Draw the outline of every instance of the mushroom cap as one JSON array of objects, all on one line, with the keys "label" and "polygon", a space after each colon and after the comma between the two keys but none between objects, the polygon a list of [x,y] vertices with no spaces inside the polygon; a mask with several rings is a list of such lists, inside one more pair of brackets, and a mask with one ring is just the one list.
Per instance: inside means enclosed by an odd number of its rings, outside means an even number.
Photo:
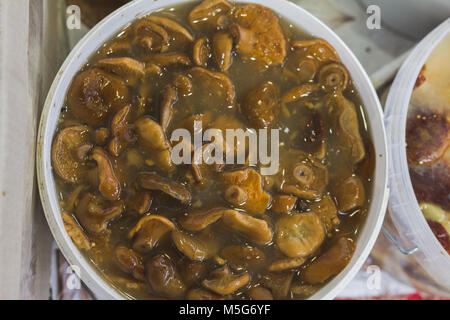
[{"label": "mushroom cap", "polygon": [[218,249],[216,243],[210,239],[203,238],[201,235],[191,235],[179,230],[172,230],[172,239],[177,249],[190,259],[194,261],[203,261],[210,258],[215,255]]},{"label": "mushroom cap", "polygon": [[267,81],[248,92],[243,107],[243,111],[252,126],[256,128],[266,128],[271,126],[277,120],[280,110],[280,92],[278,87],[272,81]]},{"label": "mushroom cap", "polygon": [[272,240],[272,232],[268,224],[265,220],[261,219],[254,218],[246,214],[244,214],[234,210],[229,210],[224,213],[223,220],[224,224],[230,228],[237,231],[256,243],[261,244],[266,244]]},{"label": "mushroom cap", "polygon": [[200,4],[193,8],[189,14],[188,20],[192,28],[197,31],[204,31],[210,29],[216,29],[218,26],[218,19],[223,16],[228,14],[232,8],[232,5],[228,1],[224,0],[203,0]]},{"label": "mushroom cap", "polygon": [[170,258],[162,254],[160,254],[148,260],[145,264],[145,276],[147,280],[154,292],[165,297],[176,299],[182,298],[186,291],[186,287],[174,265]]},{"label": "mushroom cap", "polygon": [[233,293],[245,286],[250,282],[250,275],[246,272],[240,275],[234,275],[228,267],[229,266],[225,266],[215,270],[211,273],[210,278],[206,279],[202,282],[203,286],[212,291],[220,295],[228,295]]},{"label": "mushroom cap", "polygon": [[133,247],[136,251],[146,253],[153,249],[163,237],[171,231],[175,229],[175,225],[171,221],[164,217],[159,215],[155,215],[151,214],[140,219],[136,225],[129,231],[128,236],[129,239],[133,239]]},{"label": "mushroom cap", "polygon": [[74,183],[82,182],[86,167],[83,160],[82,161],[76,157],[75,150],[79,147],[90,142],[90,129],[86,126],[73,126],[64,129],[58,134],[53,143],[51,154],[53,168],[59,177],[60,177],[67,182]]}]

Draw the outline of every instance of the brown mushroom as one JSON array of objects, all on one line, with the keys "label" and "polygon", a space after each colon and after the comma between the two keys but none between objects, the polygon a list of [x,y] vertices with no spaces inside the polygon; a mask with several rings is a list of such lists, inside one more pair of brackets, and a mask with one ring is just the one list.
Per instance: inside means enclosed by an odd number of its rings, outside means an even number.
[{"label": "brown mushroom", "polygon": [[146,253],[152,250],[166,234],[175,228],[174,224],[169,220],[163,216],[155,215],[149,215],[140,219],[136,226],[129,231],[128,238],[133,240],[133,249],[139,252]]},{"label": "brown mushroom", "polygon": [[308,297],[312,295],[317,291],[318,291],[319,287],[317,286],[310,285],[306,284],[302,284],[298,282],[294,283],[293,283],[291,287],[291,293],[297,296],[304,298]]},{"label": "brown mushroom", "polygon": [[366,199],[364,186],[361,180],[358,176],[353,175],[339,183],[334,187],[334,194],[336,198],[339,210],[342,212],[347,213],[352,211],[363,206]]},{"label": "brown mushroom", "polygon": [[128,200],[127,207],[131,212],[139,215],[143,215],[149,211],[152,203],[152,197],[149,191],[140,191],[136,193]]},{"label": "brown mushroom", "polygon": [[243,59],[248,60],[254,60],[262,64],[269,66],[274,65],[281,65],[284,61],[287,51],[285,37],[277,16],[272,10],[263,6],[256,4],[246,4],[236,8],[233,13],[234,18],[237,22],[229,28],[235,38],[236,45],[236,49]]},{"label": "brown mushroom", "polygon": [[285,299],[287,298],[294,274],[293,272],[270,272],[262,277],[261,284],[265,287],[270,289],[275,299]]},{"label": "brown mushroom", "polygon": [[161,127],[165,133],[169,125],[173,115],[173,106],[176,102],[178,100],[177,93],[174,87],[169,85],[164,88],[161,95],[160,112],[160,119]]},{"label": "brown mushroom", "polygon": [[274,272],[283,271],[297,268],[301,266],[306,262],[305,258],[298,257],[296,258],[286,258],[278,260],[272,262],[268,268],[269,271]]},{"label": "brown mushroom", "polygon": [[314,39],[312,40],[301,40],[293,41],[291,45],[296,50],[304,50],[304,55],[307,56],[312,57],[321,64],[332,62],[338,62],[340,61],[339,57],[334,49],[326,40],[322,39]]},{"label": "brown mushroom", "polygon": [[237,231],[256,243],[261,244],[266,244],[272,240],[272,232],[268,224],[265,220],[259,219],[254,218],[250,216],[239,212],[234,210],[229,210],[224,213],[223,220],[224,224],[232,229]]},{"label": "brown mushroom", "polygon": [[256,270],[260,268],[265,264],[266,258],[265,253],[255,247],[250,246],[238,245],[233,245],[225,247],[221,250],[220,255],[223,258],[228,262],[233,269],[238,270]]},{"label": "brown mushroom", "polygon": [[295,213],[294,214],[281,217],[276,224],[275,241],[279,249],[287,256],[293,258],[302,258],[307,257],[313,253],[318,249],[325,239],[325,231],[322,222],[315,213]]},{"label": "brown mushroom", "polygon": [[290,103],[295,102],[300,100],[311,96],[312,94],[320,89],[319,85],[315,83],[306,83],[299,86],[297,86],[289,90],[285,93],[283,95],[281,100],[283,105]]},{"label": "brown mushroom", "polygon": [[246,272],[239,275],[234,275],[228,267],[225,266],[215,270],[210,274],[210,278],[206,279],[202,282],[203,286],[212,291],[220,295],[228,295],[233,293],[244,287],[248,284],[250,280],[250,275]]},{"label": "brown mushroom", "polygon": [[359,130],[358,116],[356,110],[355,105],[344,97],[340,92],[338,92],[330,96],[326,104],[332,118],[333,119],[337,119],[337,124],[334,120],[336,128],[334,132],[337,132],[339,144],[346,150],[350,152],[350,156],[353,163],[356,164],[362,161],[366,155],[365,147]]},{"label": "brown mushroom", "polygon": [[186,295],[186,300],[225,300],[225,297],[218,295],[207,290],[197,288],[189,291]]},{"label": "brown mushroom", "polygon": [[164,51],[167,47],[169,40],[169,36],[165,28],[160,25],[153,22],[146,18],[144,18],[139,20],[136,24],[134,28],[135,38],[136,36],[135,43],[148,52],[151,51]]},{"label": "brown mushroom", "polygon": [[102,195],[108,200],[119,200],[122,190],[120,182],[115,174],[113,166],[109,157],[105,151],[99,147],[95,147],[92,152],[92,159],[97,162],[99,185],[99,190]]},{"label": "brown mushroom", "polygon": [[147,151],[152,157],[158,167],[162,170],[167,171],[171,171],[174,169],[174,165],[171,159],[171,146],[166,137],[164,132],[162,128],[158,123],[151,119],[146,117],[142,117],[135,122],[135,126],[138,137],[139,143],[142,144]]},{"label": "brown mushroom", "polygon": [[96,62],[95,66],[117,75],[123,79],[127,85],[131,86],[135,86],[140,79],[145,76],[144,70],[145,64],[137,60],[127,57],[122,57],[120,58],[107,58]]},{"label": "brown mushroom", "polygon": [[[263,190],[263,184],[261,175],[253,169],[247,169],[243,170],[226,172],[221,175],[221,179],[224,181],[226,190],[225,194],[225,199],[234,205],[243,209],[252,214],[263,214],[270,204],[270,195]],[[238,186],[231,189],[227,189],[231,186]]]},{"label": "brown mushroom", "polygon": [[192,80],[187,76],[181,74],[176,77],[174,81],[174,85],[176,89],[177,92],[183,96],[188,96],[192,94],[193,88]]},{"label": "brown mushroom", "polygon": [[205,37],[203,37],[196,40],[193,47],[193,60],[196,65],[201,67],[205,67],[206,68],[208,64],[208,61],[212,54],[208,39]]},{"label": "brown mushroom", "polygon": [[206,239],[200,235],[191,235],[181,231],[177,230],[172,230],[172,239],[177,249],[181,252],[187,257],[193,261],[203,261],[210,258],[215,255],[218,249],[217,244],[209,239]]},{"label": "brown mushroom", "polygon": [[137,179],[138,183],[142,188],[150,190],[159,190],[169,195],[174,198],[179,200],[183,203],[189,203],[191,200],[191,195],[188,189],[187,189],[182,185],[176,182],[170,180],[161,176],[154,172],[140,172]]},{"label": "brown mushroom", "polygon": [[354,249],[353,241],[347,238],[341,237],[326,251],[311,263],[308,267],[304,269],[300,278],[310,284],[316,284],[323,283],[331,277],[341,272],[350,261],[353,255]]},{"label": "brown mushroom", "polygon": [[325,66],[320,70],[319,75],[319,82],[325,90],[329,92],[338,91],[343,91],[347,88],[349,81],[349,77],[347,69],[342,65],[338,63],[332,63]]},{"label": "brown mushroom", "polygon": [[333,200],[329,195],[325,195],[322,199],[318,201],[313,203],[310,208],[312,212],[316,213],[318,217],[322,220],[328,234],[330,235],[333,229],[339,225],[340,223],[336,206]]},{"label": "brown mushroom", "polygon": [[249,91],[245,99],[243,106],[243,111],[252,126],[256,128],[263,128],[270,127],[276,121],[280,111],[280,94],[278,86],[270,81],[267,81],[257,87]]},{"label": "brown mushroom", "polygon": [[273,300],[273,296],[270,290],[260,286],[256,287],[253,287],[248,290],[247,293],[250,299],[255,300]]},{"label": "brown mushroom", "polygon": [[271,206],[272,211],[276,212],[277,213],[289,213],[294,209],[298,199],[297,197],[288,195],[277,195],[273,197],[272,202],[272,208]]},{"label": "brown mushroom", "polygon": [[192,63],[190,59],[186,54],[177,52],[172,52],[168,53],[151,54],[145,57],[145,61],[148,62],[155,64],[161,67],[166,67],[172,65],[177,64],[185,66],[190,66]]},{"label": "brown mushroom", "polygon": [[87,169],[85,162],[81,160],[77,157],[76,152],[79,147],[89,143],[90,139],[90,129],[86,126],[72,126],[64,129],[58,134],[53,143],[51,154],[53,168],[59,177],[61,177],[64,181],[72,183],[77,183],[83,180],[83,176]]},{"label": "brown mushroom", "polygon": [[127,105],[119,110],[114,116],[111,121],[111,134],[112,138],[108,146],[108,150],[111,155],[118,157],[122,151],[129,144],[136,141],[136,137],[133,128],[129,123],[131,114],[131,106]]},{"label": "brown mushroom", "polygon": [[186,290],[186,286],[183,282],[178,272],[170,259],[166,255],[160,254],[148,260],[145,264],[145,276],[148,282],[155,293],[173,299],[182,298]]},{"label": "brown mushroom", "polygon": [[105,123],[110,115],[118,109],[127,103],[129,92],[125,83],[118,77],[95,67],[94,69],[89,69],[78,74],[74,79],[68,91],[67,101],[70,109],[75,116],[88,124],[96,127]]},{"label": "brown mushroom", "polygon": [[99,234],[106,231],[110,221],[118,217],[122,214],[124,207],[121,202],[108,202],[101,198],[91,193],[85,193],[81,198],[75,210],[75,216],[85,230],[90,233],[95,234]]},{"label": "brown mushroom", "polygon": [[207,267],[204,262],[196,261],[189,261],[181,260],[181,263],[179,265],[180,273],[184,281],[189,288],[196,284],[200,284],[202,279],[206,276],[207,271]]},{"label": "brown mushroom", "polygon": [[171,31],[172,32],[180,34],[190,41],[193,41],[194,39],[193,35],[184,27],[179,23],[176,21],[172,19],[160,16],[151,15],[147,17],[148,20],[162,26],[167,30]]},{"label": "brown mushroom", "polygon": [[68,212],[62,212],[62,218],[65,230],[74,243],[78,249],[83,250],[91,250],[92,246],[91,242],[78,223]]},{"label": "brown mushroom", "polygon": [[213,56],[217,66],[220,71],[227,71],[231,67],[232,61],[233,37],[227,32],[217,32],[213,37]]},{"label": "brown mushroom", "polygon": [[228,1],[224,0],[204,0],[191,11],[188,18],[192,28],[198,31],[205,31],[209,29],[215,29],[218,25],[218,20],[219,18],[228,14],[232,8],[232,5]]},{"label": "brown mushroom", "polygon": [[195,232],[200,231],[206,228],[221,219],[224,213],[228,209],[222,208],[212,208],[214,209],[200,210],[195,210],[180,218],[179,222],[184,229],[188,231]]},{"label": "brown mushroom", "polygon": [[99,146],[105,146],[110,136],[110,132],[108,128],[107,128],[101,127],[103,128],[97,128],[99,129],[95,130],[94,137],[95,144]]},{"label": "brown mushroom", "polygon": [[126,273],[130,274],[136,279],[141,281],[145,281],[143,260],[141,256],[136,253],[132,250],[124,246],[119,246],[114,250],[114,255],[116,263],[120,269]]}]

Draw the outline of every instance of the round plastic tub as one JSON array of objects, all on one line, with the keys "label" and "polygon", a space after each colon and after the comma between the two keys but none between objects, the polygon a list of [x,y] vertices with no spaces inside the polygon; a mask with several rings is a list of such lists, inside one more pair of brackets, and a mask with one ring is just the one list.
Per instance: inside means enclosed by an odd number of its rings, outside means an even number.
[{"label": "round plastic tub", "polygon": [[[65,99],[67,89],[75,75],[86,62],[92,53],[115,34],[136,19],[161,8],[169,7],[191,1],[181,0],[136,0],[122,7],[107,17],[90,31],[77,45],[66,59],[53,83],[46,100],[41,119],[39,130],[37,152],[37,166],[39,187],[43,206],[49,226],[62,252],[71,265],[75,265],[80,272],[80,277],[99,298],[108,298],[121,299],[126,298],[101,277],[93,265],[86,260],[71,241],[64,229],[51,166],[50,151],[61,108]],[[368,128],[373,139],[376,157],[373,194],[368,215],[360,233],[353,258],[344,270],[314,295],[310,299],[333,299],[356,274],[368,256],[378,236],[385,214],[388,196],[387,185],[387,146],[382,111],[377,95],[365,71],[352,52],[334,32],[311,14],[294,4],[287,1],[259,0],[242,0],[241,3],[259,3],[272,9],[316,37],[324,38],[335,48],[343,63],[348,69],[365,106],[365,112],[368,122]]]},{"label": "round plastic tub", "polygon": [[[409,273],[415,274],[411,280],[416,285],[421,287],[420,283],[431,279],[438,292],[450,296],[450,257],[434,235],[420,209],[415,196],[409,173],[406,151],[405,131],[411,96],[417,79],[422,68],[430,55],[443,38],[450,35],[450,19],[448,19],[428,35],[412,52],[398,73],[388,95],[385,108],[385,121],[388,139],[389,169],[389,181],[390,197],[388,206],[390,216],[398,234],[398,239],[405,247],[418,249],[409,257],[400,257],[400,261],[392,259],[391,264],[402,264],[404,269],[410,269]],[[424,269],[425,274],[411,263],[417,263]],[[423,283],[423,288],[429,287],[430,283]]]}]

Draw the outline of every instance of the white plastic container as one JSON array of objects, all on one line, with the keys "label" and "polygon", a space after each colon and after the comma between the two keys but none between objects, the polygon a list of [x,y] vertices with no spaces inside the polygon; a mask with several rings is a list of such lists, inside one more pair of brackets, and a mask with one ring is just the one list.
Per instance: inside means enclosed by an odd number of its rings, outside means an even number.
[{"label": "white plastic container", "polygon": [[[93,52],[107,40],[131,22],[158,9],[169,7],[191,1],[181,0],[136,0],[124,6],[106,18],[89,32],[78,44],[67,58],[56,78],[48,94],[41,120],[38,139],[37,159],[38,179],[42,202],[49,225],[58,244],[69,263],[78,267],[82,280],[101,298],[110,298],[121,299],[125,298],[98,274],[96,270],[80,253],[64,230],[52,172],[50,154],[52,141],[67,89],[74,76]],[[348,69],[365,106],[365,111],[368,122],[368,127],[373,140],[376,157],[373,194],[368,216],[361,230],[353,258],[345,269],[324,287],[315,294],[311,299],[333,299],[354,276],[361,267],[368,256],[379,233],[385,214],[388,196],[387,185],[387,149],[382,110],[377,96],[368,76],[352,52],[333,31],[305,10],[288,1],[258,0],[243,0],[244,3],[259,3],[272,9],[316,37],[324,38],[335,48],[343,63]]]},{"label": "white plastic container", "polygon": [[[407,116],[412,92],[417,78],[423,66],[434,49],[445,36],[450,35],[450,19],[448,19],[426,37],[413,51],[401,68],[391,88],[385,107],[385,119],[389,148],[389,186],[390,190],[389,211],[398,234],[398,238],[401,243],[409,248],[417,247],[417,251],[410,257],[422,267],[427,274],[425,278],[429,277],[434,281],[438,291],[447,290],[442,293],[450,295],[450,257],[441,245],[429,227],[418,205],[410,178],[406,153],[405,133]],[[392,261],[392,263],[399,263],[407,267],[408,259],[404,258],[403,261]]]}]

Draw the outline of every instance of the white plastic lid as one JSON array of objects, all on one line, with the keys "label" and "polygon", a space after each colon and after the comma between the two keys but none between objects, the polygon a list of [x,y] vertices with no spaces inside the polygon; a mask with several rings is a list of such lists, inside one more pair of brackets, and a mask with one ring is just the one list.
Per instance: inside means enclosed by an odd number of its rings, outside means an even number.
[{"label": "white plastic lid", "polygon": [[389,181],[390,197],[388,206],[390,215],[397,230],[400,241],[412,247],[416,246],[418,250],[412,255],[434,281],[450,291],[450,256],[441,245],[430,228],[419,207],[410,178],[406,152],[406,123],[410,100],[417,78],[423,66],[434,49],[446,35],[450,34],[450,17],[432,32],[422,41],[417,46],[405,62],[396,77],[389,93],[385,108],[385,121],[389,152]]}]

